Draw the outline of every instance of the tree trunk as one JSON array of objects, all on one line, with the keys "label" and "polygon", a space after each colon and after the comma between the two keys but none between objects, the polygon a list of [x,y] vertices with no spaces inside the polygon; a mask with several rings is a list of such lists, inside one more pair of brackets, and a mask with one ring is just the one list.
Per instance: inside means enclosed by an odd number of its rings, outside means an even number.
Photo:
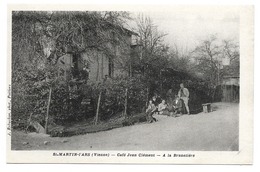
[{"label": "tree trunk", "polygon": [[47,112],[45,120],[45,132],[44,130],[45,134],[47,134],[48,130],[47,126],[48,127],[49,110],[50,106],[51,99],[52,89],[50,86],[49,95],[47,107]]},{"label": "tree trunk", "polygon": [[216,86],[213,91],[211,98],[211,102],[212,104],[215,100],[215,97],[217,86]]},{"label": "tree trunk", "polygon": [[97,125],[98,121],[99,114],[99,110],[101,98],[101,93],[103,92],[100,91],[97,105],[96,116],[95,121],[95,125]]}]

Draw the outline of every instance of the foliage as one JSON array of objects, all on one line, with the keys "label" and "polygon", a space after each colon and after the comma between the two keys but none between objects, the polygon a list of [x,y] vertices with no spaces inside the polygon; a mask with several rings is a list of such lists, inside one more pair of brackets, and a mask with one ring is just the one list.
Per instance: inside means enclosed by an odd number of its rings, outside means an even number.
[{"label": "foliage", "polygon": [[227,58],[230,62],[231,64],[227,67],[228,69],[233,68],[233,69],[236,73],[231,75],[238,75],[239,71],[239,49],[238,45],[234,41],[228,40],[224,40],[221,42],[215,35],[211,35],[208,39],[203,40],[195,49],[192,53],[194,58],[196,59],[196,70],[195,68],[196,73],[198,73],[202,74],[203,78],[209,82],[209,84],[213,85],[215,87],[221,83],[221,80],[223,76],[228,74],[230,72],[225,71],[222,61]]},{"label": "foliage", "polygon": [[145,85],[143,81],[144,79],[140,76],[141,77],[136,76],[131,78],[123,76],[119,76],[114,78],[108,79],[103,83],[99,84],[91,84],[92,95],[96,103],[100,92],[102,92],[102,96],[101,101],[102,99],[100,110],[102,120],[103,119],[108,119],[112,116],[118,113],[123,113],[124,107],[125,109],[126,93],[126,89],[128,89],[127,100],[127,115],[130,115],[139,112],[141,112],[145,106],[147,99],[146,85]]},{"label": "foliage", "polygon": [[164,42],[164,38],[167,34],[161,32],[156,25],[155,26],[150,18],[142,15],[139,15],[136,22],[137,26],[136,32],[138,33],[139,37],[139,43],[141,46],[139,49],[139,54],[132,57],[133,58],[132,63],[133,73],[139,75],[143,75],[145,84],[148,86],[150,94],[160,91],[161,85],[160,81],[161,79],[161,71],[168,67],[168,62],[169,62],[168,58],[169,48]]},{"label": "foliage", "polygon": [[[110,56],[114,53],[109,44],[124,44],[124,40],[123,33],[127,31],[123,29],[124,20],[129,19],[127,12],[81,12],[27,11],[14,11],[12,14],[12,93],[13,97],[12,102],[12,119],[13,123],[22,119],[25,125],[30,116],[33,113],[36,120],[43,124],[46,113],[47,98],[50,88],[54,90],[53,92],[50,112],[54,115],[56,121],[68,119],[72,116],[75,118],[76,114],[81,113],[77,110],[77,102],[81,96],[78,92],[70,89],[70,82],[73,78],[71,75],[66,82],[63,78],[58,77],[57,62],[59,58],[66,54],[75,54],[90,50],[102,51],[106,55]],[[107,33],[113,33],[112,35]]]},{"label": "foliage", "polygon": [[[140,38],[139,43],[129,59],[129,53],[124,50],[128,45],[124,35],[129,34],[129,30],[123,28],[129,17],[127,12],[108,12],[104,11],[98,12],[67,12],[63,11],[55,12],[51,11],[39,12],[31,11],[23,12],[14,11],[12,19],[12,121],[15,127],[25,128],[28,119],[37,121],[44,126],[50,89],[52,90],[50,110],[49,125],[60,125],[65,126],[69,124],[94,118],[97,108],[98,98],[101,92],[101,101],[99,113],[99,120],[106,121],[123,113],[127,103],[127,116],[129,117],[144,110],[148,98],[156,92],[164,96],[171,87],[176,94],[181,82],[185,82],[186,87],[190,90],[192,106],[208,101],[217,82],[216,70],[220,76],[227,74],[232,70],[236,71],[239,67],[239,47],[231,41],[223,41],[221,45],[217,44],[216,36],[201,42],[192,53],[192,57],[196,59],[196,63],[191,63],[191,54],[180,54],[177,49],[173,51],[164,42],[165,34],[160,32],[149,18],[140,16],[137,22],[137,32]],[[77,59],[82,57],[78,54],[95,50],[118,62],[125,71],[130,67],[129,76],[119,76],[107,79],[100,83],[91,83],[82,71],[77,71],[73,67],[67,70],[67,78],[60,76],[58,62],[60,58],[67,54],[74,55]],[[219,57],[227,56],[232,61],[232,65],[228,68],[219,69]],[[120,57],[115,54],[113,47],[119,47],[123,52]],[[201,73],[206,80],[199,80],[194,73]],[[168,70],[175,71],[168,76],[163,73]],[[78,60],[87,66],[89,62],[82,62],[82,58]],[[15,126],[21,122],[23,126]]]}]

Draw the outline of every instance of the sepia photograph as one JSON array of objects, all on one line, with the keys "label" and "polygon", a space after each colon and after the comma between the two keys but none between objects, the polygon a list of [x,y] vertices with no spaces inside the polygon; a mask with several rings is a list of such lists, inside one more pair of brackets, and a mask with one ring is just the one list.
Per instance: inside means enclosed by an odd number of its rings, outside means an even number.
[{"label": "sepia photograph", "polygon": [[[241,35],[241,8],[220,6],[202,7],[184,7],[171,7],[144,9],[134,9],[97,10],[71,8],[67,9],[45,8],[14,8],[9,10],[10,54],[10,82],[8,86],[9,105],[7,136],[10,140],[10,151],[15,153],[46,151],[53,157],[79,156],[120,158],[125,157],[162,158],[166,157],[183,158],[196,158],[196,152],[218,152],[239,154],[241,147],[241,132],[246,132],[241,123],[244,116],[241,112],[241,71],[241,47],[245,46],[244,39]],[[253,48],[249,54],[244,60],[250,62]],[[251,97],[247,97],[246,103],[251,101]],[[183,162],[192,163],[192,160],[186,161],[182,158]],[[244,7],[251,13],[253,9]],[[167,163],[174,163],[171,158]]]}]

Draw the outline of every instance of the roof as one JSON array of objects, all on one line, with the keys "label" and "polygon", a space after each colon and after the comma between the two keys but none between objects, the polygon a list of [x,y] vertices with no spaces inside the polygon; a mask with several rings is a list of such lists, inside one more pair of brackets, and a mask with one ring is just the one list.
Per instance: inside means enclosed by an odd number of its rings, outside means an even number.
[{"label": "roof", "polygon": [[122,29],[126,30],[129,34],[139,36],[138,33],[135,32],[131,30],[124,28]]},{"label": "roof", "polygon": [[129,35],[134,35],[139,36],[138,33],[135,32],[131,30],[126,28],[123,26],[121,26],[117,24],[112,23],[107,21],[107,24],[111,26],[116,27],[116,28],[121,30],[125,32]]},{"label": "roof", "polygon": [[239,78],[241,77],[237,76],[225,76],[224,75],[223,80],[221,85],[234,85],[239,86],[240,85],[239,81],[240,83]]}]

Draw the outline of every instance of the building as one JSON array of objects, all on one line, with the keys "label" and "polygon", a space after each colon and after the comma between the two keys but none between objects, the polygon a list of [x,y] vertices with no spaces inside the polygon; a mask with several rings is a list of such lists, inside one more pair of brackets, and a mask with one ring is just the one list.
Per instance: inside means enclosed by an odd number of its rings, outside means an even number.
[{"label": "building", "polygon": [[227,102],[239,102],[239,97],[240,83],[240,77],[235,75],[231,76],[224,76],[222,80],[221,88],[222,92],[222,100],[220,101]]},{"label": "building", "polygon": [[135,51],[139,47],[138,42],[138,35],[134,32],[127,29],[123,28],[122,34],[123,40],[119,43],[115,44],[112,42],[108,42],[105,49],[100,51],[96,49],[86,51],[77,54],[69,51],[68,49],[68,53],[60,58],[58,62],[59,70],[59,76],[64,76],[68,79],[71,72],[73,78],[81,80],[83,79],[88,80],[92,82],[101,82],[106,79],[115,77],[121,75],[131,75],[131,57],[132,51]]}]

